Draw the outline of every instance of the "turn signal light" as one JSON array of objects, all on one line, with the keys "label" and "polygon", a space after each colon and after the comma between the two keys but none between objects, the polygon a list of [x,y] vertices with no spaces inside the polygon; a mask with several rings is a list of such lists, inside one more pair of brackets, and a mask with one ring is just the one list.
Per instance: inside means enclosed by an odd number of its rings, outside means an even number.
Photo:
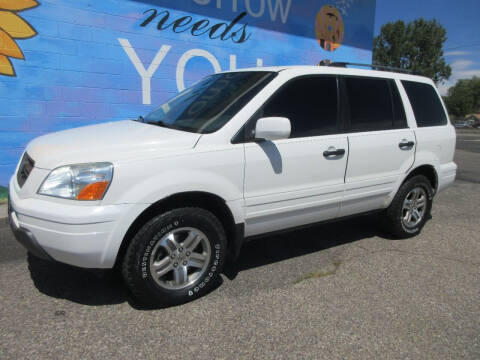
[{"label": "turn signal light", "polygon": [[101,200],[110,182],[106,181],[101,182],[97,182],[90,184],[86,186],[81,190],[76,198],[76,200]]}]

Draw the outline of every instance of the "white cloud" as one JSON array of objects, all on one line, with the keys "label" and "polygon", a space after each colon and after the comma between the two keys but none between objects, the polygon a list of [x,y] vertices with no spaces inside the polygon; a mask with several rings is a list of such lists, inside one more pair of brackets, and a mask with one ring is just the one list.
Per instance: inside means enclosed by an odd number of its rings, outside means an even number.
[{"label": "white cloud", "polygon": [[[448,89],[455,84],[458,80],[463,79],[468,79],[474,76],[480,77],[480,67],[479,69],[478,64],[473,61],[466,59],[460,59],[455,61],[451,63],[452,70],[452,74],[449,79],[449,80],[443,83],[438,85],[439,90],[442,95],[446,95],[448,93]],[[477,65],[473,68],[471,68],[475,65]]]},{"label": "white cloud", "polygon": [[475,64],[473,61],[465,59],[461,59],[455,61],[451,63],[452,70],[463,70]]},{"label": "white cloud", "polygon": [[470,55],[471,53],[467,51],[450,51],[443,54],[446,56],[461,56]]},{"label": "white cloud", "polygon": [[456,80],[452,80],[452,77],[449,77],[451,78],[447,81],[445,81],[437,85],[439,91],[442,96],[446,96],[448,93],[448,89],[455,84]]}]

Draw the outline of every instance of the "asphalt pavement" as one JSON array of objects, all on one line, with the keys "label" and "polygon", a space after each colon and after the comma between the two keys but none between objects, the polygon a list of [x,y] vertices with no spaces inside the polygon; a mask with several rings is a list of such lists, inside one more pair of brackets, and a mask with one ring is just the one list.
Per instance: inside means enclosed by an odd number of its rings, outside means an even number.
[{"label": "asphalt pavement", "polygon": [[462,133],[457,142],[456,160],[459,166],[459,178],[454,185],[436,197],[431,218],[419,236],[405,240],[392,240],[380,230],[375,216],[367,216],[256,240],[246,244],[234,271],[223,277],[223,283],[204,298],[182,306],[160,309],[144,309],[132,301],[120,280],[111,274],[99,274],[59,264],[42,261],[30,256],[15,242],[4,219],[0,221],[0,359],[29,358],[107,359],[139,357],[157,359],[247,359],[251,358],[272,359],[403,359],[408,358],[423,359],[480,358],[480,237],[478,233],[478,210],[480,203],[480,152],[475,141],[460,141],[480,139],[480,132]]},{"label": "asphalt pavement", "polygon": [[461,150],[477,153],[480,153],[480,129],[457,129],[457,144],[456,149]]}]

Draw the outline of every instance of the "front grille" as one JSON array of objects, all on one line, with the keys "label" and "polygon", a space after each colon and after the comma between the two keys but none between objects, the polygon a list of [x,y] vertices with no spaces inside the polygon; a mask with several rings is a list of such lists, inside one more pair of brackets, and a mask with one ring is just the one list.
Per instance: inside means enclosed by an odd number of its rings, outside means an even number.
[{"label": "front grille", "polygon": [[35,164],[34,160],[30,158],[30,156],[25,152],[21,161],[17,174],[17,181],[20,187],[24,187],[23,186],[30,174]]}]

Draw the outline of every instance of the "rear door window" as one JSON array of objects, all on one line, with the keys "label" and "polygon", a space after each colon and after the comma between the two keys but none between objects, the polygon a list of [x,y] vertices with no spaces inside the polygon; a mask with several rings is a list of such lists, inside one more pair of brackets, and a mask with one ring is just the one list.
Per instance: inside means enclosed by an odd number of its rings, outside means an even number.
[{"label": "rear door window", "polygon": [[[394,128],[394,102],[392,99],[392,91],[391,80],[386,79],[359,77],[344,77],[344,83],[347,99],[349,118],[349,131],[354,132],[369,131],[386,130]],[[401,114],[399,119],[401,123]]]},{"label": "rear door window", "polygon": [[402,84],[407,94],[413,110],[418,127],[439,126],[447,124],[447,117],[438,95],[432,85],[410,81],[402,81]]}]

